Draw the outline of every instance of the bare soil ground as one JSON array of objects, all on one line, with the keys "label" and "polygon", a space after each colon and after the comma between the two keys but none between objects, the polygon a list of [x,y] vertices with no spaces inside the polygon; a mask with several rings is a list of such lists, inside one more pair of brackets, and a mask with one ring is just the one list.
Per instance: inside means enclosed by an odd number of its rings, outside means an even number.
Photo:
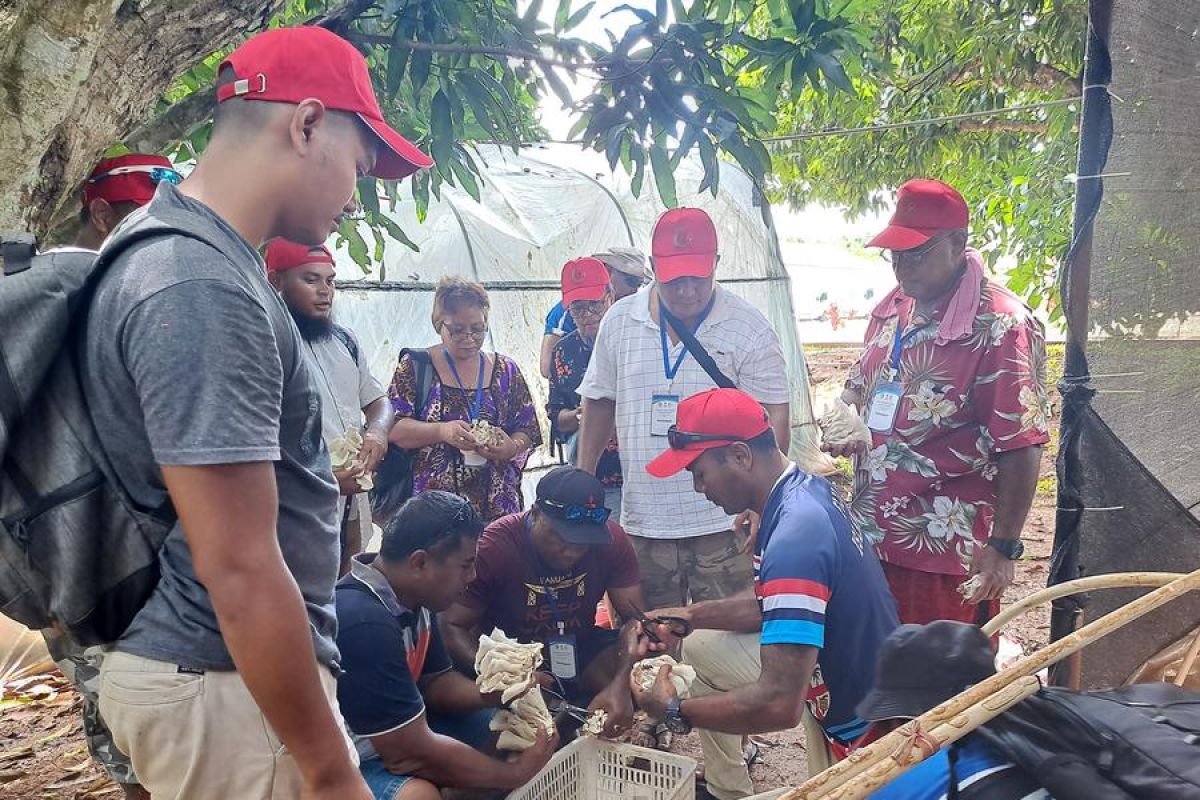
[{"label": "bare soil ground", "polygon": [[[48,686],[57,692],[52,698],[0,705],[0,800],[118,800],[124,795],[89,758],[80,727],[79,698],[67,685]],[[1053,537],[1055,496],[1054,457],[1056,452],[1058,416],[1056,412],[1052,421],[1054,442],[1044,455],[1038,493],[1025,529],[1026,554],[1018,566],[1016,581],[1005,596],[1006,605],[1045,586]],[[762,736],[761,761],[751,771],[758,791],[799,784],[806,776],[803,734],[796,730]],[[806,347],[816,410],[820,412],[826,400],[836,394],[858,351],[856,346]],[[1049,608],[1038,609],[1013,622],[1004,633],[1027,653],[1047,643]],[[694,734],[676,739],[671,750],[700,760],[700,746]],[[1050,348],[1050,384],[1055,385],[1061,371],[1062,346]]]}]

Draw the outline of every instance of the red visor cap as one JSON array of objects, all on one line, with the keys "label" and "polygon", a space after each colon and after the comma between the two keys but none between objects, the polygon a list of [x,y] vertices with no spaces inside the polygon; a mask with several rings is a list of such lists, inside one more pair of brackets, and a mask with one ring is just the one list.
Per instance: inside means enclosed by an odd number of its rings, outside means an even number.
[{"label": "red visor cap", "polygon": [[716,229],[709,215],[704,210],[693,208],[677,208],[666,211],[657,221],[652,237],[652,254],[655,277],[660,282],[668,282],[681,277],[695,277],[706,278],[713,275],[717,261],[718,244]]},{"label": "red visor cap", "polygon": [[969,225],[969,211],[965,200],[957,190],[941,181],[930,179],[915,179],[907,182],[900,187],[897,193],[896,209],[886,228],[867,243],[867,247],[876,247],[901,251],[921,246],[941,231],[964,229]]},{"label": "red visor cap", "polygon": [[683,433],[730,437],[725,439],[688,443],[682,449],[670,448],[652,460],[646,467],[648,473],[659,478],[668,478],[686,468],[708,449],[724,447],[738,441],[749,440],[766,432],[770,427],[766,412],[761,404],[748,394],[740,390],[731,388],[717,388],[693,395],[681,402],[677,409],[676,430]]},{"label": "red visor cap", "polygon": [[276,238],[271,241],[266,248],[265,259],[268,272],[278,273],[287,271],[308,264],[320,263],[333,265],[335,261],[329,249],[323,245],[310,246],[300,244],[281,238]]},{"label": "red visor cap", "polygon": [[131,167],[152,168],[159,167],[174,171],[171,161],[164,156],[138,153],[130,153],[101,161],[93,170],[84,186],[82,203],[86,208],[94,199],[103,199],[110,203],[133,202],[140,206],[150,202],[158,185],[152,180],[150,171],[128,172],[121,174],[109,175],[112,171]]},{"label": "red visor cap", "polygon": [[297,104],[308,98],[319,99],[328,109],[356,114],[376,135],[382,144],[371,176],[389,180],[398,180],[433,164],[432,160],[385,122],[373,89],[366,60],[349,42],[324,28],[306,26],[266,31],[251,38],[221,62],[221,69],[232,67],[236,80],[218,87],[218,103],[237,96],[245,99]]},{"label": "red visor cap", "polygon": [[577,301],[595,301],[601,299],[609,287],[610,275],[606,266],[600,260],[590,257],[584,257],[567,262],[562,269],[561,277],[563,304],[564,308]]}]

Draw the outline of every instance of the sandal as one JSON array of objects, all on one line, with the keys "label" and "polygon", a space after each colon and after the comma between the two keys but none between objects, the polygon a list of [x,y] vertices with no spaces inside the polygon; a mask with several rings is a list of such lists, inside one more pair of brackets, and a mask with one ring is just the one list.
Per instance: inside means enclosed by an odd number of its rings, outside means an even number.
[{"label": "sandal", "polygon": [[660,751],[669,751],[672,740],[672,735],[668,727],[663,723],[657,723],[646,721],[635,727],[631,735],[630,744]]}]

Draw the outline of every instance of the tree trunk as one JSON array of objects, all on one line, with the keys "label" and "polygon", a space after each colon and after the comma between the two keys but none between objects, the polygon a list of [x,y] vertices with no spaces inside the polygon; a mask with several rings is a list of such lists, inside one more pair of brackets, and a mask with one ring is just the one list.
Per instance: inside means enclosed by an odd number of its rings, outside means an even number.
[{"label": "tree trunk", "polygon": [[77,202],[79,185],[105,150],[150,116],[155,104],[174,78],[209,54],[263,28],[285,0],[223,0],[213,3],[190,0],[0,0],[0,230],[26,229],[43,236],[59,210]]}]

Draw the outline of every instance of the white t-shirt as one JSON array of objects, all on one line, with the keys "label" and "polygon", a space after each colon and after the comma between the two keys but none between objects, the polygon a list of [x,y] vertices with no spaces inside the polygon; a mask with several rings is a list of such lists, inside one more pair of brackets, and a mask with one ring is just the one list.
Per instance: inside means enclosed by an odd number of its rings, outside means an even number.
[{"label": "white t-shirt", "polygon": [[[360,351],[357,363],[347,346],[336,336],[332,335],[321,339],[306,342],[309,360],[322,405],[322,434],[327,446],[353,428],[361,429],[364,421],[363,409],[387,393],[369,371],[364,353]],[[351,518],[359,518],[363,521],[364,537],[369,536],[370,508],[367,493],[355,495],[356,508],[351,511]],[[340,496],[338,504],[338,522],[341,523],[345,498]]]},{"label": "white t-shirt", "polygon": [[[710,534],[729,529],[733,519],[694,490],[690,473],[684,471],[668,479],[654,478],[645,471],[647,463],[668,447],[667,436],[651,436],[651,406],[655,394],[676,395],[681,400],[716,385],[691,355],[686,355],[673,381],[666,378],[659,325],[650,316],[650,287],[614,304],[602,321],[586,375],[577,391],[585,398],[615,400],[617,438],[620,444],[624,483],[621,522],[628,534],[657,539],[676,539]],[[741,389],[765,404],[788,404],[789,390],[785,360],[779,340],[765,316],[748,302],[717,286],[713,307],[695,335],[722,371]],[[685,348],[681,342],[670,347],[669,356],[672,366]]]}]

